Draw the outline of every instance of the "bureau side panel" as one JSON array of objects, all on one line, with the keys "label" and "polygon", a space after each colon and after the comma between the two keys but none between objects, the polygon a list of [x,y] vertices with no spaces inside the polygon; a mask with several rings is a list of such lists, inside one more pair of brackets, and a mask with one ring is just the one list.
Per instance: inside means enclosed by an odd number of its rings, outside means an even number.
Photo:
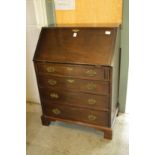
[{"label": "bureau side panel", "polygon": [[42,100],[41,96],[41,92],[39,88],[39,74],[37,66],[37,64],[34,60],[33,63],[34,66],[35,72],[37,83],[38,90],[39,92],[39,96],[42,108],[42,113],[44,113],[45,105],[44,106]]},{"label": "bureau side panel", "polygon": [[118,101],[119,85],[119,76],[120,64],[119,66],[120,62],[120,45],[119,47],[120,43],[119,45],[120,41],[120,32],[118,28],[117,33],[117,35],[115,43],[114,53],[112,61],[111,76],[111,126],[112,128],[115,119],[118,108]]}]

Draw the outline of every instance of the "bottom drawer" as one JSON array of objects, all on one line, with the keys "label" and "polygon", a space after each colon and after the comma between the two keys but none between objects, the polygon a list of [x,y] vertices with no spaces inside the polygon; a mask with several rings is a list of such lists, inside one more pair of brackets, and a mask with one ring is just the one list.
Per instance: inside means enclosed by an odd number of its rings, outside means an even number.
[{"label": "bottom drawer", "polygon": [[57,118],[61,118],[71,120],[82,122],[86,122],[87,123],[99,125],[106,126],[108,127],[108,112],[93,110],[89,110],[81,108],[77,108],[69,106],[58,105],[54,106],[56,105],[51,105],[51,108],[45,108],[44,113],[45,115],[50,116]]}]

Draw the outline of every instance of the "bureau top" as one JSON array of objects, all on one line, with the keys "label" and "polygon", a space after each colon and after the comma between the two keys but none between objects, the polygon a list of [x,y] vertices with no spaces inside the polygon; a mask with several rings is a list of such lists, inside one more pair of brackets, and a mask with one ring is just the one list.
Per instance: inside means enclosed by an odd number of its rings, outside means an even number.
[{"label": "bureau top", "polygon": [[117,28],[112,28],[90,27],[79,27],[81,28],[73,27],[44,27],[41,31],[34,57],[34,61],[53,62],[62,63],[83,64],[87,64],[104,65],[111,66],[114,51],[115,43],[116,38]]}]

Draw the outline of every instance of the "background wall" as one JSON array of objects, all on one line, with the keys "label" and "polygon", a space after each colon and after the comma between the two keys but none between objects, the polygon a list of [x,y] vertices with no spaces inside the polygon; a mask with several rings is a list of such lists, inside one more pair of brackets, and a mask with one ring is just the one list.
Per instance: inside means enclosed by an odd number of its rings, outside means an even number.
[{"label": "background wall", "polygon": [[123,20],[121,32],[121,50],[122,48],[121,55],[121,61],[120,76],[120,80],[119,95],[120,111],[123,112],[129,112],[128,109],[125,108],[129,107],[126,105],[127,87],[128,75],[129,57],[129,1],[127,0],[123,0]]},{"label": "background wall", "polygon": [[45,3],[46,7],[46,12],[48,25],[52,24],[52,25],[56,23],[56,21],[55,16],[56,18],[55,14],[54,1],[55,0],[45,0],[46,5]]},{"label": "background wall", "polygon": [[[36,83],[36,79],[34,71],[33,63],[32,61],[35,49],[39,35],[41,27],[42,26],[47,25],[56,24],[56,16],[54,8],[53,0],[27,0],[27,51],[27,66],[26,64],[27,70],[26,69],[27,75],[27,101],[36,102],[40,102],[39,97],[38,91]],[[129,20],[129,5],[128,0],[124,0],[123,3],[123,21],[121,33],[121,49],[122,47],[121,57],[120,86],[119,98],[120,106],[120,110],[121,112],[125,112],[126,100],[127,80],[128,75],[129,49]]]},{"label": "background wall", "polygon": [[33,57],[38,39],[40,33],[41,27],[47,25],[47,21],[46,10],[45,4],[43,0],[27,0],[26,3],[26,89],[26,97],[27,101],[36,102],[40,102],[38,90],[36,83],[36,79],[33,64]]},{"label": "background wall", "polygon": [[26,97],[27,101],[32,101],[39,102],[39,96],[37,88],[35,75],[33,65],[33,61],[32,63],[34,53],[38,38],[40,32],[40,28],[38,28],[37,21],[34,4],[33,0],[27,0],[26,3],[27,7],[26,5],[27,10],[26,11],[27,15],[26,20],[27,20],[26,23],[26,89]]}]

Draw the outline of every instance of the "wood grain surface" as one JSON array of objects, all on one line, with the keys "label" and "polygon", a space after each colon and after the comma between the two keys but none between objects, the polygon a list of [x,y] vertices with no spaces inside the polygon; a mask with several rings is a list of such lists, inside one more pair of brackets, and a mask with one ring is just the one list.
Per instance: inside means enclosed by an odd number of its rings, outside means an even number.
[{"label": "wood grain surface", "polygon": [[[68,27],[64,28],[65,27],[44,27],[41,32],[39,41],[36,50],[34,58],[36,61],[65,63],[78,64],[88,64],[110,66],[111,64],[112,59],[114,51],[114,45],[116,37],[116,33],[117,29],[115,28],[103,28],[91,27],[85,28],[71,27],[73,28]],[[73,37],[74,31],[78,31],[77,33],[77,37]],[[106,34],[107,32],[111,34]]]},{"label": "wood grain surface", "polygon": [[78,78],[87,79],[98,80],[109,81],[110,79],[110,71],[109,67],[102,66],[90,65],[73,65],[69,64],[51,63],[37,63],[37,67],[40,75],[51,75],[63,77],[65,76],[68,77]]},{"label": "wood grain surface", "polygon": [[64,77],[62,78],[54,76],[46,75],[42,75],[44,76],[39,76],[39,87],[42,88],[50,88],[59,89],[64,91],[67,90],[71,90],[75,92],[82,92],[95,94],[104,95],[108,95],[110,92],[110,83],[108,81],[88,80],[80,79],[76,78],[68,78]]},{"label": "wood grain surface", "polygon": [[109,124],[108,119],[108,112],[99,111],[93,110],[94,111],[90,110],[87,109],[68,106],[60,105],[52,105],[50,109],[49,106],[46,110],[45,108],[44,114],[48,116],[51,116],[57,118],[61,118],[73,120],[82,122],[86,122],[88,123],[100,125],[108,127]]},{"label": "wood grain surface", "polygon": [[40,88],[40,92],[41,96],[40,96],[43,103],[44,104],[49,106],[49,108],[52,104],[56,105],[63,104],[67,106],[70,105],[79,107],[88,108],[93,110],[94,109],[98,110],[109,111],[109,96],[105,95],[95,95],[87,93],[79,93],[66,90],[67,91],[62,91],[62,89],[43,88],[42,88]]}]

